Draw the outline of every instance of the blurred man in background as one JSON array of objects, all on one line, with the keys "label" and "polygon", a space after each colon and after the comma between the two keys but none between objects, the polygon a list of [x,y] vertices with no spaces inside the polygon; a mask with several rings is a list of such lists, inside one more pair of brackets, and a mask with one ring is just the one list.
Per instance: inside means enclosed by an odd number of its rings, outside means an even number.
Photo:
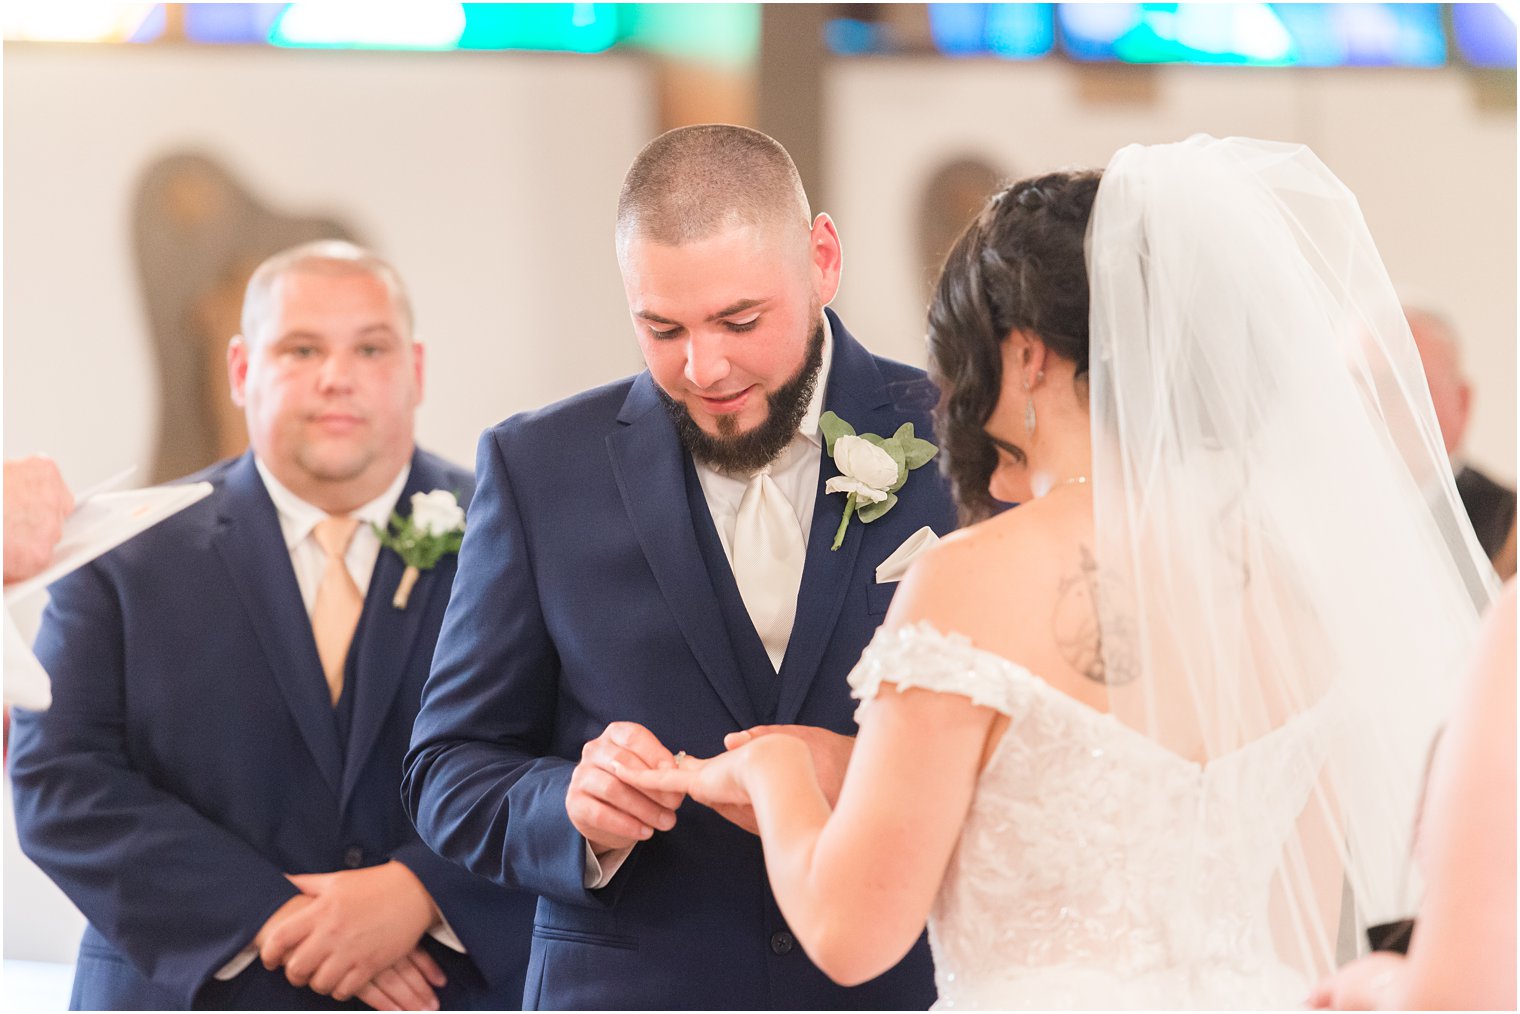
[{"label": "blurred man in background", "polygon": [[1447,452],[1451,458],[1458,491],[1481,545],[1502,578],[1513,577],[1516,571],[1516,491],[1494,480],[1462,460],[1461,449],[1471,412],[1472,389],[1461,367],[1459,344],[1454,330],[1444,316],[1428,309],[1405,305],[1405,311],[1422,363]]}]

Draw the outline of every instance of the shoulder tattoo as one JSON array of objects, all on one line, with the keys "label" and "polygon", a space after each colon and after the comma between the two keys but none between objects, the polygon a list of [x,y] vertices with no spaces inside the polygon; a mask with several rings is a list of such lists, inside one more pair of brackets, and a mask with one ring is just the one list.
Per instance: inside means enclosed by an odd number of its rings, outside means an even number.
[{"label": "shoulder tattoo", "polygon": [[1137,674],[1132,652],[1133,639],[1126,635],[1132,625],[1114,600],[1113,589],[1103,589],[1094,554],[1089,547],[1081,545],[1076,570],[1059,581],[1053,619],[1055,641],[1063,657],[1074,669],[1095,682],[1114,685],[1130,682]]}]

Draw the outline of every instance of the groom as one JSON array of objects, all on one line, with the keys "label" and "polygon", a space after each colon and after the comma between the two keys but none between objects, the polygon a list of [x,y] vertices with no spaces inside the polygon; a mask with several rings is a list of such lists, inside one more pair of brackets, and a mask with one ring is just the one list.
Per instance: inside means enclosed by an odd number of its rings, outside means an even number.
[{"label": "groom", "polygon": [[771,137],[741,127],[710,125],[676,129],[649,143],[628,172],[618,204],[617,251],[646,373],[501,422],[480,440],[477,487],[452,596],[409,752],[402,793],[421,834],[438,852],[495,881],[540,894],[524,1003],[527,1008],[924,1008],[935,998],[929,954],[922,939],[894,970],[856,989],[833,985],[798,948],[769,890],[759,840],[739,826],[750,819],[636,791],[621,774],[669,761],[678,749],[705,756],[724,750],[726,736],[761,726],[784,726],[810,743],[829,798],[837,794],[855,726],[846,675],[882,619],[896,585],[877,582],[876,567],[924,525],[944,534],[955,524],[947,487],[932,467],[911,473],[893,509],[867,526],[852,518],[832,551],[845,500],[823,488],[839,471],[824,449],[818,417],[831,410],[862,432],[891,436],[906,421],[927,437],[935,392],[921,371],[870,355],[826,307],[838,289],[842,258],[837,231],[826,214],[813,219],[791,158]]}]

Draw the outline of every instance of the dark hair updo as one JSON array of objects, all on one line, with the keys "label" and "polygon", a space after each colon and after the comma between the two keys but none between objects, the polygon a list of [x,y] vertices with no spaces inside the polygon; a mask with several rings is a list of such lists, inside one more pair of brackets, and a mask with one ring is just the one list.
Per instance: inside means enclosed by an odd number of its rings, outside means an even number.
[{"label": "dark hair updo", "polygon": [[930,369],[943,394],[935,412],[936,433],[942,444],[941,467],[950,482],[964,524],[990,517],[1000,506],[987,489],[997,463],[997,451],[984,428],[999,399],[1002,382],[1001,345],[1014,329],[1033,332],[1052,352],[1076,364],[1076,377],[1085,379],[1089,366],[1089,290],[1083,243],[1101,175],[1099,171],[1052,173],[1019,181],[993,196],[960,236],[944,263],[928,313]]}]

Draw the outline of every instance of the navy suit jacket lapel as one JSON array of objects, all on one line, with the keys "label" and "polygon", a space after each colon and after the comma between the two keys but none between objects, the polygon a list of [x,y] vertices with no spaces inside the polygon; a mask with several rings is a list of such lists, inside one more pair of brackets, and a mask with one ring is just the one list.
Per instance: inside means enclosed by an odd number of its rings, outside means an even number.
[{"label": "navy suit jacket lapel", "polygon": [[699,666],[741,729],[757,723],[747,687],[727,641],[724,619],[697,542],[686,492],[683,448],[674,427],[660,403],[651,377],[646,373],[636,378],[618,418],[623,427],[606,438],[614,476],[633,528],[660,589]]},{"label": "navy suit jacket lapel", "polygon": [[[831,550],[846,497],[842,494],[824,494],[827,480],[840,474],[826,450],[822,457],[814,511],[796,617],[780,674],[781,687],[776,722],[781,725],[795,722],[835,628],[866,535],[864,526],[853,520],[838,551]],[[886,383],[870,354],[848,333],[832,310],[828,312],[834,339],[833,363],[824,402],[825,411],[832,411],[860,431],[890,436],[902,422],[893,413]]]},{"label": "navy suit jacket lapel", "polygon": [[225,482],[226,492],[213,541],[228,570],[231,582],[244,606],[277,685],[320,772],[336,796],[339,792],[342,764],[337,727],[310,624],[274,506],[248,452],[229,468]]},{"label": "navy suit jacket lapel", "polygon": [[[453,560],[442,560],[434,569],[421,572],[404,609],[396,609],[391,603],[406,567],[398,554],[382,546],[370,583],[355,644],[350,654],[350,675],[354,682],[353,712],[343,767],[341,805],[347,805],[407,673],[409,662],[436,588],[453,577]],[[410,516],[412,494],[447,487],[445,478],[427,467],[420,455],[414,454],[411,472],[394,510],[403,516]]]}]

